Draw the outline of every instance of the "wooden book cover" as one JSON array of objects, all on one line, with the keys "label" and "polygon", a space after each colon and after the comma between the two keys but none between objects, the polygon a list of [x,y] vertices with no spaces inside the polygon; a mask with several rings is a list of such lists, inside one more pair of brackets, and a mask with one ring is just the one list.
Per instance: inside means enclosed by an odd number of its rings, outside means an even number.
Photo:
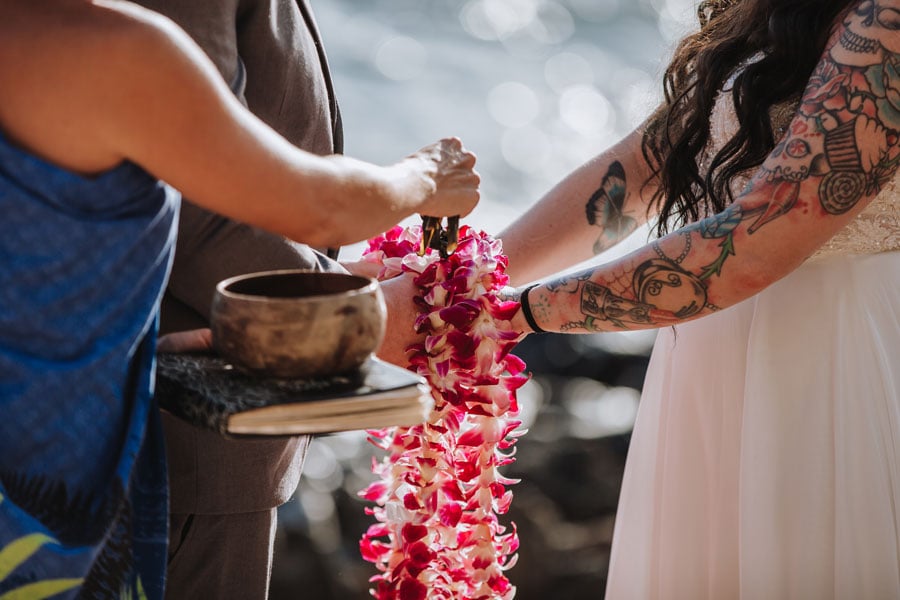
[{"label": "wooden book cover", "polygon": [[159,353],[157,357],[157,397],[162,408],[194,424],[228,435],[297,435],[412,425],[423,422],[431,407],[430,389],[424,379],[407,370],[375,358],[369,359],[358,372],[321,379],[277,379],[245,373],[220,357],[209,355]]}]

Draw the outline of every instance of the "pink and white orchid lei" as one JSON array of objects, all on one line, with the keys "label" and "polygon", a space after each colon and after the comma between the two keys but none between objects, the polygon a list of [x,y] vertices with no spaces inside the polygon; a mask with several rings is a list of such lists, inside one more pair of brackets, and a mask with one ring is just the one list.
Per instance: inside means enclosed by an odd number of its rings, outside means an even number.
[{"label": "pink and white orchid lei", "polygon": [[380,573],[374,576],[372,594],[378,600],[512,599],[516,592],[504,572],[515,564],[518,539],[514,523],[509,531],[497,518],[509,509],[513,493],[505,487],[516,482],[501,475],[497,469],[514,461],[512,446],[525,430],[518,429],[516,391],[527,381],[522,360],[509,353],[521,334],[510,328],[509,320],[519,308],[518,302],[502,300],[497,292],[507,284],[506,261],[499,241],[463,226],[456,252],[444,259],[434,249],[419,257],[421,227],[395,228],[370,241],[364,260],[382,264],[381,279],[410,271],[421,293],[415,300],[421,310],[414,327],[426,336],[424,342],[411,347],[410,368],[427,379],[432,388],[435,405],[426,423],[410,427],[397,427],[369,432],[371,442],[388,453],[380,463],[373,458],[373,472],[380,477],[359,494],[378,506],[365,509],[377,519],[359,542],[363,558],[375,564]]}]

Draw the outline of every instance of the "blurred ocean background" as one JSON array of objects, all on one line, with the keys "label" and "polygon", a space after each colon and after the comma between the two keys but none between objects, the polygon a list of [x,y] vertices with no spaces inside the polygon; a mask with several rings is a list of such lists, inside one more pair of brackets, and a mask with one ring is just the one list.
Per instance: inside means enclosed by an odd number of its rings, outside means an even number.
[{"label": "blurred ocean background", "polygon": [[[482,202],[465,222],[495,234],[574,168],[608,147],[646,118],[661,96],[660,77],[677,39],[695,24],[695,0],[312,0],[326,47],[343,116],[347,154],[385,165],[439,138],[454,134],[478,155],[478,170],[482,177]],[[521,544],[518,565],[508,573],[520,599],[579,600],[603,596],[616,505],[628,442],[654,332],[584,336],[534,335],[515,349],[535,376],[519,393],[527,435],[517,443],[517,461],[505,473],[523,480],[512,488],[515,498],[507,520],[517,523]],[[371,479],[372,448],[361,431],[316,438],[311,446],[296,498],[280,509],[271,599],[342,600],[365,598],[374,567],[359,558],[358,539],[372,521],[357,494]],[[647,229],[640,229],[619,248],[597,258],[604,261],[647,241]],[[360,245],[344,249],[342,257],[351,258],[362,252]]]}]

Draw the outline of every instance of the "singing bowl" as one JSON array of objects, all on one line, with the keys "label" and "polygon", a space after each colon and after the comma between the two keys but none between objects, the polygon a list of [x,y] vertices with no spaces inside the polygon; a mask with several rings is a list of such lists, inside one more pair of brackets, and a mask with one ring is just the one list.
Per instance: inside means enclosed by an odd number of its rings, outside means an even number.
[{"label": "singing bowl", "polygon": [[221,281],[215,290],[211,315],[213,345],[217,352],[237,367],[255,374],[283,378],[308,378],[327,377],[355,371],[372,355],[383,339],[386,323],[386,309],[383,295],[376,280],[353,275],[292,270],[279,270],[241,275]]}]

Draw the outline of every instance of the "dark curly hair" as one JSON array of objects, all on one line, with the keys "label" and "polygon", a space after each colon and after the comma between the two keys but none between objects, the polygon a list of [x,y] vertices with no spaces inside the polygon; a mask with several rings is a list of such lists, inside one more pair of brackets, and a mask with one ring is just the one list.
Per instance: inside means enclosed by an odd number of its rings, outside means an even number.
[{"label": "dark curly hair", "polygon": [[[830,35],[835,18],[855,2],[849,0],[703,0],[698,7],[700,29],[680,42],[664,76],[664,103],[649,120],[642,141],[642,152],[660,185],[653,200],[659,211],[658,234],[724,209],[733,199],[730,183],[735,176],[761,164],[775,144],[770,112],[773,107],[798,101]],[[702,174],[698,163],[710,137],[710,115],[717,97],[725,84],[735,74],[732,93],[739,128],[732,138],[712,157],[706,173]]]}]

